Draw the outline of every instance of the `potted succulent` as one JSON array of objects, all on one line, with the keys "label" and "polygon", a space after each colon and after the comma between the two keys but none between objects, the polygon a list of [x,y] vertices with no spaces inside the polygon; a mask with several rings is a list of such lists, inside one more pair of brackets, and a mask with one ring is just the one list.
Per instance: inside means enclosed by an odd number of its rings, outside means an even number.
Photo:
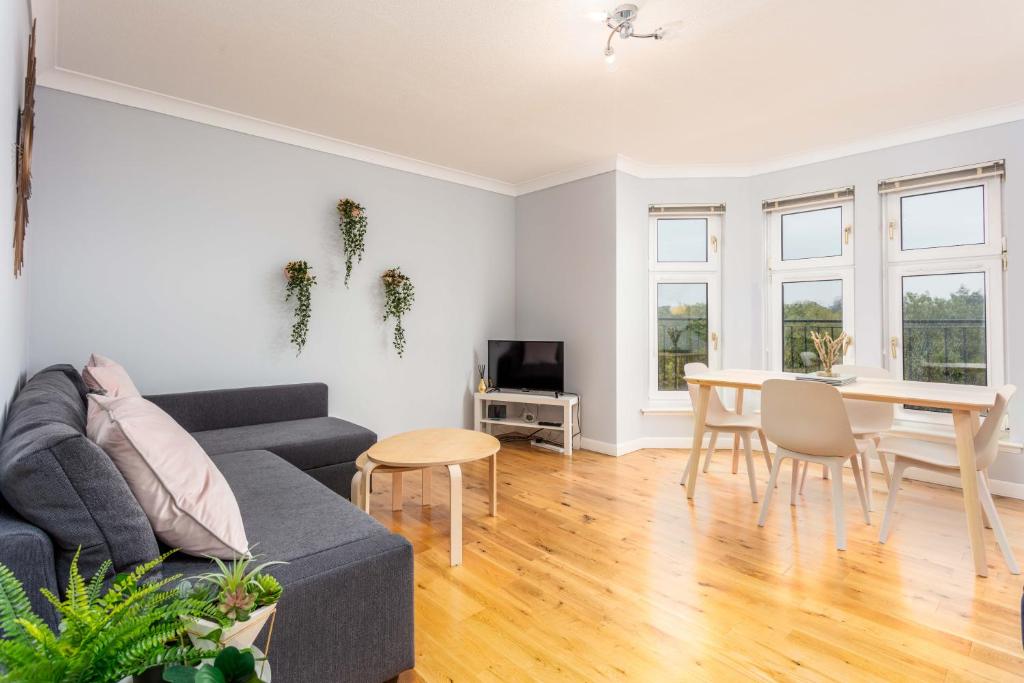
[{"label": "potted succulent", "polygon": [[179,583],[179,594],[203,601],[215,608],[216,618],[190,618],[187,631],[194,647],[209,649],[233,647],[243,650],[251,647],[266,623],[273,616],[282,593],[282,587],[275,577],[262,571],[269,566],[284,563],[272,561],[254,564],[254,557],[239,557],[228,563],[216,558],[210,558],[217,564],[217,570],[197,577],[194,584],[190,580]]}]

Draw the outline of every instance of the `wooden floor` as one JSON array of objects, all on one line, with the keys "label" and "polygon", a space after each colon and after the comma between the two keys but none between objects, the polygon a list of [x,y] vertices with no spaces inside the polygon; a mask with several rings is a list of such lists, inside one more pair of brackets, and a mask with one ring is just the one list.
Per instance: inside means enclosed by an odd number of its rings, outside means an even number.
[{"label": "wooden floor", "polygon": [[[974,576],[960,499],[956,491],[915,481],[904,484],[889,544],[876,543],[886,485],[876,475],[873,526],[862,524],[851,474],[846,473],[848,551],[835,551],[828,484],[814,470],[796,507],[789,507],[789,477],[784,475],[764,530],[755,525],[760,506],[750,503],[746,473],[730,474],[730,453],[719,450],[708,475],[700,475],[695,501],[689,504],[678,482],[686,454],[678,450],[647,450],[616,458],[577,451],[573,460],[527,447],[505,447],[499,458],[499,517],[486,515],[486,463],[465,465],[465,565],[448,567],[447,478],[438,470],[434,477],[434,508],[421,508],[419,474],[406,474],[404,510],[391,513],[388,477],[376,482],[371,505],[375,518],[411,540],[415,549],[416,670],[402,675],[400,681],[645,681],[753,680],[920,681],[1017,680],[1024,677],[1019,615],[1022,579],[1008,574],[990,531],[985,531],[991,575],[985,580]],[[1024,503],[1000,498],[996,501],[1011,540],[1024,538]],[[762,490],[767,478],[763,462],[756,463]]]}]

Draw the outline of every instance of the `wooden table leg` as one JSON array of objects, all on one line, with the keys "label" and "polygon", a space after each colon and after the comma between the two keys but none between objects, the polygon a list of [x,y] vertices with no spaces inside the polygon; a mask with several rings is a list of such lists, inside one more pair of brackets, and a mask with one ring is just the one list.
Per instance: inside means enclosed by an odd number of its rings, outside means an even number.
[{"label": "wooden table leg", "polygon": [[969,411],[953,410],[953,419],[956,436],[956,445],[965,510],[969,535],[976,572],[977,576],[986,577],[988,573],[982,530],[981,510],[977,480],[976,456],[974,446],[974,419]]},{"label": "wooden table leg", "polygon": [[447,465],[450,478],[450,565],[454,567],[462,564],[462,483],[461,467],[457,464]]},{"label": "wooden table leg", "polygon": [[376,466],[374,462],[370,461],[366,465],[362,472],[360,499],[359,503],[364,512],[369,513],[370,491],[370,485],[372,477],[372,473]]},{"label": "wooden table leg", "polygon": [[[736,474],[738,471],[740,437],[739,433],[735,433],[733,441],[732,462],[732,473]],[[742,415],[743,405],[743,398],[744,388],[736,388],[735,411],[737,415]]]},{"label": "wooden table leg", "polygon": [[423,506],[431,506],[431,500],[432,474],[431,468],[427,467],[422,469],[422,492],[421,497]]},{"label": "wooden table leg", "polygon": [[396,472],[392,474],[392,511],[401,511],[402,507],[403,489],[403,472]]},{"label": "wooden table leg", "polygon": [[700,384],[697,404],[694,408],[694,422],[693,439],[687,473],[686,487],[688,500],[693,498],[700,458],[700,454],[706,423],[706,413],[710,398],[711,386],[707,384]]},{"label": "wooden table leg", "polygon": [[498,455],[497,452],[489,458],[489,477],[490,499],[490,516],[497,516],[497,459]]}]

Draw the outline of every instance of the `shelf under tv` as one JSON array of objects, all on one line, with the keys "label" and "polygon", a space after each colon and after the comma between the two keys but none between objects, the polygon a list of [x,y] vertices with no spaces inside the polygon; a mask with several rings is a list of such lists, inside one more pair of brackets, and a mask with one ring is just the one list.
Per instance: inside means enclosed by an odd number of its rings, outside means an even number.
[{"label": "shelf under tv", "polygon": [[[573,434],[574,428],[573,407],[578,405],[579,397],[573,394],[560,394],[557,398],[550,393],[507,391],[501,391],[482,393],[478,392],[474,394],[474,427],[477,431],[490,432],[492,425],[533,429],[547,429],[562,432],[565,446],[559,451],[571,457],[573,446]],[[495,419],[486,417],[488,403],[497,403],[560,406],[562,410],[562,424],[559,428],[513,418]]]}]

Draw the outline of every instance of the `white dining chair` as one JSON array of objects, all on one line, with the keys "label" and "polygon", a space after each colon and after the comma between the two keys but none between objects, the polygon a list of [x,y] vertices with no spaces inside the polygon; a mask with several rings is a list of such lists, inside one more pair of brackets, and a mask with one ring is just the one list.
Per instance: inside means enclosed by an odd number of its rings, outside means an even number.
[{"label": "white dining chair", "polygon": [[910,438],[883,436],[879,444],[878,451],[895,455],[888,498],[879,537],[880,543],[886,543],[890,532],[899,486],[906,469],[919,468],[947,474],[959,473],[961,477],[968,476],[977,476],[979,497],[988,523],[994,531],[1001,550],[1011,573],[1019,574],[1020,570],[1008,541],[1005,530],[997,513],[988,483],[987,470],[998,456],[1000,430],[1007,411],[1007,405],[1017,389],[1012,385],[1007,385],[998,390],[995,404],[988,414],[974,438],[977,471],[973,473],[961,473],[955,444],[934,442]]},{"label": "white dining chair", "polygon": [[795,505],[798,485],[799,462],[820,464],[829,468],[833,487],[833,503],[836,546],[838,550],[846,550],[846,536],[844,510],[843,466],[846,461],[850,461],[866,525],[871,523],[859,462],[861,453],[865,450],[875,452],[874,442],[868,439],[855,440],[841,395],[834,387],[821,383],[783,379],[774,379],[763,382],[761,397],[762,423],[767,436],[777,447],[770,478],[758,524],[764,527],[774,488],[782,461],[787,458],[793,460],[791,487],[791,505]]},{"label": "white dining chair", "polygon": [[[710,439],[702,471],[707,474],[719,433],[735,434],[739,437],[743,445],[752,499],[755,504],[759,501],[752,455],[751,436],[756,432],[759,437],[767,469],[771,471],[772,463],[766,438],[757,414],[739,414],[726,408],[723,404],[716,390],[712,388],[706,413],[705,430],[710,433]],[[695,376],[710,371],[705,363],[694,362],[684,365],[685,376]],[[687,383],[692,404],[696,407],[698,400],[698,385]],[[686,470],[681,481],[685,486]]]},{"label": "white dining chair", "polygon": [[[895,405],[888,403],[850,399],[843,400],[855,439],[871,439],[877,444],[882,434],[891,430],[895,413]],[[888,370],[879,367],[851,365],[839,365],[832,368],[840,374],[868,378],[887,378],[891,376]],[[866,450],[862,452],[861,466],[864,476],[868,506],[869,510],[874,510],[872,491],[870,483],[871,463]],[[878,455],[883,475],[887,486],[889,485],[890,473],[886,457]],[[803,493],[809,464],[805,464],[802,472],[799,491]]]}]

